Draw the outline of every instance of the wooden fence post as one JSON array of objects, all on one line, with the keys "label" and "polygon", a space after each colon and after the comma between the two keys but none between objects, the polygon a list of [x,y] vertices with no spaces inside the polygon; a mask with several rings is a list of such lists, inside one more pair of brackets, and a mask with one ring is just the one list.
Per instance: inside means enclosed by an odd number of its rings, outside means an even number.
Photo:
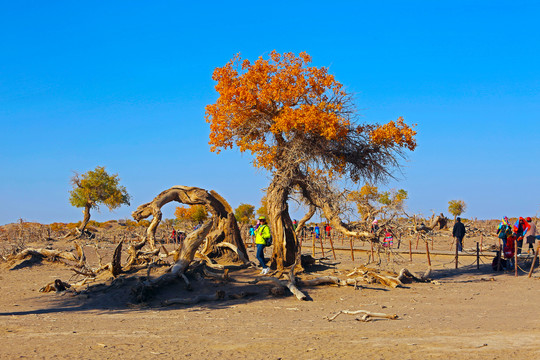
[{"label": "wooden fence post", "polygon": [[426,242],[426,251],[428,263],[428,264],[431,268],[431,262],[430,258],[429,245],[427,239]]},{"label": "wooden fence post", "polygon": [[517,247],[517,240],[515,240],[515,251],[514,256],[515,264],[514,269],[515,267],[515,275],[517,278],[518,274],[518,264]]},{"label": "wooden fence post", "polygon": [[481,234],[480,249],[480,251],[483,251],[483,234]]},{"label": "wooden fence post", "polygon": [[476,258],[477,262],[477,270],[481,269],[480,268],[479,263],[480,257],[479,253],[480,255],[480,249],[479,244],[480,243],[476,242],[476,251],[477,255],[476,253],[477,260]]},{"label": "wooden fence post", "polygon": [[335,261],[336,259],[336,257],[334,248],[331,234],[329,237],[329,239],[330,243],[334,259]]},{"label": "wooden fence post", "polygon": [[457,270],[458,266],[458,246],[457,242],[458,240],[456,236],[455,238],[454,238],[456,242],[455,247],[455,267]]},{"label": "wooden fence post", "polygon": [[315,259],[315,235],[316,234],[312,233],[312,255]]},{"label": "wooden fence post", "polygon": [[354,262],[354,258],[353,243],[352,237],[349,237],[350,242],[351,256],[353,262]]},{"label": "wooden fence post", "polygon": [[412,262],[413,261],[412,256],[412,241],[409,237],[409,252],[410,262]]},{"label": "wooden fence post", "polygon": [[323,244],[323,241],[322,234],[319,235],[320,239],[320,243],[322,255],[323,259],[325,256]]},{"label": "wooden fence post", "polygon": [[528,275],[528,278],[531,278],[535,265],[540,248],[540,241],[537,246],[535,251],[533,260],[531,266],[531,268]]}]

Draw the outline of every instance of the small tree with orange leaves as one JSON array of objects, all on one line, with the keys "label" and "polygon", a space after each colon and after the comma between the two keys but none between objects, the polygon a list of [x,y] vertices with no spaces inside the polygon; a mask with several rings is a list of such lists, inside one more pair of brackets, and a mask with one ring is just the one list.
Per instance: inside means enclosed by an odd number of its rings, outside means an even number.
[{"label": "small tree with orange leaves", "polygon": [[213,74],[219,96],[216,103],[206,106],[206,119],[211,128],[210,139],[211,150],[218,152],[236,145],[242,152],[249,151],[255,156],[254,165],[268,170],[272,175],[272,180],[267,190],[267,209],[274,242],[272,266],[281,269],[296,262],[298,253],[298,241],[288,210],[287,200],[296,190],[308,205],[320,208],[334,228],[346,233],[351,231],[339,218],[339,211],[334,200],[335,191],[332,182],[345,176],[355,182],[365,179],[377,181],[390,175],[390,169],[398,165],[397,158],[404,149],[415,150],[415,131],[400,118],[383,125],[373,124],[357,124],[351,97],[325,67],[310,67],[311,58],[306,52],[298,55],[291,53],[280,54],[272,51],[267,59],[260,58],[253,63],[237,55],[224,66],[216,69]]}]

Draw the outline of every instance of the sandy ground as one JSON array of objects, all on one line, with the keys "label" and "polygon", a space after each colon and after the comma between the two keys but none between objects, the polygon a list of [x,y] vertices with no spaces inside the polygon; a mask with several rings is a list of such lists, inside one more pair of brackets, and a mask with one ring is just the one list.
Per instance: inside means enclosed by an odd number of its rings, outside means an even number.
[{"label": "sandy ground", "polygon": [[[182,283],[174,284],[156,294],[154,300],[142,306],[129,304],[131,283],[101,294],[77,295],[38,292],[43,285],[57,278],[68,280],[73,273],[67,266],[45,262],[14,270],[0,263],[0,359],[28,358],[145,359],[183,359],[373,359],[540,359],[540,293],[539,270],[530,279],[523,272],[517,278],[511,273],[494,273],[491,269],[492,254],[486,254],[478,271],[474,262],[476,257],[462,257],[460,268],[455,270],[451,255],[432,255],[433,269],[432,277],[439,283],[412,283],[403,288],[391,289],[376,284],[360,289],[325,286],[302,288],[311,300],[302,302],[289,295],[278,298],[268,295],[268,285],[248,283],[258,275],[258,269],[247,269],[231,273],[234,282],[224,284],[206,280],[194,281],[192,293],[187,291]],[[188,297],[203,293],[211,293],[221,288],[228,292],[255,291],[256,295],[243,299],[164,307],[159,305],[161,300],[176,297]],[[367,253],[357,253],[354,264],[348,251],[337,251],[337,260],[342,262],[335,267],[318,267],[316,272],[304,274],[304,278],[326,275],[335,275],[345,278],[347,272],[367,260]],[[399,320],[356,321],[354,316],[342,315],[331,322],[324,318],[342,310],[365,310],[399,315]],[[421,274],[427,267],[425,254],[415,255],[411,264],[408,254],[402,254],[389,263],[383,262],[383,267],[397,271],[404,267]],[[435,252],[448,250],[448,240],[435,239]],[[70,244],[54,243],[55,248],[70,248]]]}]

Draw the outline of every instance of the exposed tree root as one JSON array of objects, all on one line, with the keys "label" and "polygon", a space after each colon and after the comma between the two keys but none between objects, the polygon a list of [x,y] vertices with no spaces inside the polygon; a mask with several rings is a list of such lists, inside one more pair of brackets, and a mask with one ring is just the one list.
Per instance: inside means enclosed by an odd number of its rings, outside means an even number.
[{"label": "exposed tree root", "polygon": [[297,288],[296,283],[296,278],[294,274],[296,263],[294,263],[291,267],[288,276],[289,280],[280,280],[274,277],[269,277],[268,279],[272,281],[277,285],[279,285],[286,288],[299,300],[307,300],[307,296]]},{"label": "exposed tree root", "polygon": [[370,311],[362,310],[353,311],[347,310],[342,310],[330,317],[326,317],[327,321],[332,321],[340,315],[342,314],[353,315],[357,315],[362,314],[362,317],[358,318],[356,318],[356,320],[366,322],[370,321],[374,318],[383,318],[390,319],[394,320],[399,318],[397,314],[393,314],[389,315],[389,314],[369,312]]},{"label": "exposed tree root", "polygon": [[13,270],[20,268],[23,263],[32,259],[36,261],[40,261],[44,259],[51,262],[60,262],[70,266],[75,266],[81,268],[85,266],[86,258],[82,249],[78,242],[74,242],[76,253],[68,251],[63,251],[51,249],[38,249],[28,248],[23,250],[16,254],[8,256],[5,260],[14,262],[11,268]]},{"label": "exposed tree root", "polygon": [[435,283],[435,281],[431,280],[429,277],[431,273],[431,267],[428,267],[428,268],[424,274],[419,277],[409,271],[408,269],[404,268],[401,270],[397,278],[398,279],[403,282],[410,282],[414,281],[419,282],[428,282]]},{"label": "exposed tree root", "polygon": [[64,282],[59,279],[57,279],[52,282],[47,284],[38,291],[41,292],[49,292],[54,291],[58,292],[67,290],[67,289],[71,288],[71,284]]}]

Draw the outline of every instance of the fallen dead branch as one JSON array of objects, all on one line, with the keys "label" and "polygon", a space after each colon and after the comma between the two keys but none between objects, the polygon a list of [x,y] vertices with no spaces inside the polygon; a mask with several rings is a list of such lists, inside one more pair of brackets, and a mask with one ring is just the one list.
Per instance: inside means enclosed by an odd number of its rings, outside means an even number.
[{"label": "fallen dead branch", "polygon": [[421,276],[419,277],[409,271],[408,269],[404,268],[401,270],[397,278],[398,279],[403,282],[404,281],[428,282],[433,282],[429,277],[431,273],[431,267],[429,267],[425,273]]},{"label": "fallen dead branch", "polygon": [[340,315],[342,314],[353,315],[357,315],[362,314],[361,318],[356,318],[356,320],[366,322],[370,321],[374,318],[384,318],[394,320],[399,318],[397,314],[393,314],[377,313],[371,312],[364,310],[351,311],[349,310],[342,310],[330,317],[326,317],[327,321],[332,321]]},{"label": "fallen dead branch", "polygon": [[67,264],[81,268],[85,266],[86,257],[85,256],[81,246],[76,242],[74,242],[75,249],[77,253],[75,255],[73,252],[50,249],[41,249],[27,248],[16,254],[7,257],[7,261],[18,261],[18,263],[11,268],[15,268],[20,265],[24,261],[33,257],[39,259],[45,259],[52,262],[56,262],[58,261],[66,263],[60,260],[65,260],[72,263],[77,263],[75,264]]},{"label": "fallen dead branch", "polygon": [[67,290],[67,289],[71,288],[71,284],[70,284],[59,279],[56,279],[52,282],[47,284],[38,291],[41,292],[50,292],[54,291],[58,292]]},{"label": "fallen dead branch", "polygon": [[361,277],[353,279],[341,279],[337,277],[331,276],[322,276],[324,277],[312,278],[314,279],[300,280],[298,281],[298,285],[305,286],[332,285],[341,286],[354,286],[355,289],[361,288],[360,282],[365,281]]},{"label": "fallen dead branch", "polygon": [[298,300],[307,300],[307,296],[297,288],[296,283],[296,278],[294,274],[295,267],[296,265],[296,261],[291,267],[290,271],[288,275],[288,280],[280,280],[274,277],[269,277],[268,279],[279,285],[288,289],[294,295],[295,295]]}]

